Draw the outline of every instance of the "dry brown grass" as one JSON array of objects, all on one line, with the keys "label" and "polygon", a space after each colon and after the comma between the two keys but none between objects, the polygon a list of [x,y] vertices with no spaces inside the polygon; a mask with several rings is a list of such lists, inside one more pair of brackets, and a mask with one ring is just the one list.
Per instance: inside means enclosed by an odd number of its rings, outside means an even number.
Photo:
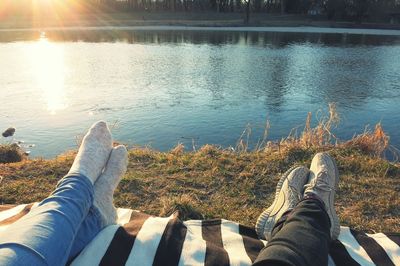
[{"label": "dry brown grass", "polygon": [[[384,131],[380,123],[376,124],[374,130],[371,130],[367,127],[362,134],[356,135],[350,140],[343,141],[337,138],[333,132],[340,122],[340,117],[335,104],[331,102],[328,106],[328,113],[324,114],[321,110],[317,112],[318,121],[315,127],[311,126],[313,117],[311,112],[308,113],[303,130],[299,135],[296,128],[291,131],[287,137],[283,138],[279,141],[266,141],[270,127],[268,120],[263,135],[253,151],[278,152],[285,152],[285,150],[293,150],[297,149],[306,150],[329,150],[334,148],[347,149],[355,149],[361,151],[362,153],[382,158],[387,150],[397,159],[400,152],[394,147],[390,146],[389,142],[390,138]],[[241,135],[235,150],[239,152],[248,151],[248,145],[251,132],[251,128],[247,127]]]},{"label": "dry brown grass", "polygon": [[[115,200],[117,206],[133,208],[155,215],[170,215],[175,210],[179,210],[184,218],[212,218],[221,217],[237,221],[252,226],[260,212],[273,201],[275,186],[280,174],[295,164],[309,165],[313,154],[318,150],[312,149],[291,148],[275,152],[235,152],[231,150],[224,150],[207,144],[197,152],[181,152],[181,148],[168,152],[160,152],[145,148],[132,149],[129,153],[130,160],[127,172],[116,191]],[[338,192],[337,209],[342,224],[369,231],[400,231],[400,168],[398,164],[391,163],[378,157],[363,153],[357,149],[335,147],[328,151],[337,159],[341,179]],[[73,153],[50,160],[27,160],[19,163],[7,164],[0,164],[0,175],[4,177],[0,187],[0,203],[17,204],[41,200],[49,194],[55,186],[57,181],[67,172],[72,162]]]},{"label": "dry brown grass", "polygon": [[364,133],[355,136],[350,140],[341,145],[348,147],[352,147],[357,148],[366,153],[371,154],[377,156],[382,156],[387,149],[390,149],[397,158],[398,151],[389,145],[389,137],[384,131],[380,123],[378,123],[373,131],[366,129]]}]

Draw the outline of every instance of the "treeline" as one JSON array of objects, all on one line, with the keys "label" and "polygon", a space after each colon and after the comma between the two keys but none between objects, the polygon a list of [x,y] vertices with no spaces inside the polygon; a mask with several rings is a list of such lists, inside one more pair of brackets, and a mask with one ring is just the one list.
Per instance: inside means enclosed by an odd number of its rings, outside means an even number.
[{"label": "treeline", "polygon": [[307,15],[324,16],[330,19],[339,20],[377,20],[388,19],[400,12],[400,0],[86,0],[100,6],[121,10],[134,11],[142,10],[150,11],[154,10],[177,11],[204,11],[227,12],[245,12],[247,8],[252,12],[259,12],[283,14],[298,14]]},{"label": "treeline", "polygon": [[[65,0],[61,1],[55,0],[37,1],[39,0],[0,0],[0,18],[6,14],[19,14],[33,12],[38,9],[42,9],[37,12],[43,13],[44,5],[53,5],[46,10],[49,12],[54,12],[54,10],[74,10],[74,12],[95,12],[99,11],[108,12],[113,12],[118,11],[129,12],[146,11],[144,12],[161,11],[199,12],[210,11],[218,13],[241,12],[253,12],[273,14],[291,14],[308,15],[335,20],[372,21],[391,22],[395,21],[399,23],[400,6],[400,0]],[[42,7],[37,7],[38,3],[41,3]]]}]

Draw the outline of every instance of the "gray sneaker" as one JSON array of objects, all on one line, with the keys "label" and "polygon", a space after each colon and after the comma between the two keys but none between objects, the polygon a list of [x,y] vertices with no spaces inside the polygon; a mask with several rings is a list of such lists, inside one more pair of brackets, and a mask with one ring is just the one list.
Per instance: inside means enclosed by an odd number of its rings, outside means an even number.
[{"label": "gray sneaker", "polygon": [[304,186],[307,182],[309,174],[309,170],[305,167],[293,167],[284,173],[281,178],[277,185],[275,197],[274,201],[270,207],[261,213],[257,220],[255,228],[259,238],[269,240],[271,237],[271,233],[273,228],[275,224],[282,216],[285,212],[289,210],[294,208],[303,197]]},{"label": "gray sneaker", "polygon": [[315,195],[324,202],[326,210],[330,219],[331,223],[331,236],[332,240],[336,240],[340,232],[340,226],[338,217],[335,210],[334,203],[336,191],[337,187],[338,187],[339,177],[338,171],[335,160],[329,155],[326,153],[319,153],[314,156],[311,165],[310,170],[310,174],[308,182],[305,186],[304,196],[310,193]]}]

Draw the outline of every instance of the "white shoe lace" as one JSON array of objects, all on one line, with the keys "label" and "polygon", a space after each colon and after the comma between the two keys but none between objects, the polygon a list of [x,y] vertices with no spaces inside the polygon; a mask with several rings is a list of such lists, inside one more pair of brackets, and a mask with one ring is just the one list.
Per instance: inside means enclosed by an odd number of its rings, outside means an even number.
[{"label": "white shoe lace", "polygon": [[289,205],[293,207],[295,207],[297,204],[302,198],[302,194],[294,187],[289,185],[289,189],[291,190],[288,196]]},{"label": "white shoe lace", "polygon": [[329,176],[326,171],[323,171],[318,173],[317,177],[312,180],[311,181],[310,183],[305,185],[305,192],[312,190],[320,190],[328,192],[333,191],[335,191],[335,188],[330,185],[329,182]]}]

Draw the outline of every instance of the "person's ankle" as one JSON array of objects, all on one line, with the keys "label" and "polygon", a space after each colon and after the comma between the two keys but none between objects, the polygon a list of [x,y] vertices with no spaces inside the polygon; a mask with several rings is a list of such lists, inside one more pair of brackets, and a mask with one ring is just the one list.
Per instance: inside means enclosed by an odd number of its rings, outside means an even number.
[{"label": "person's ankle", "polygon": [[325,211],[327,210],[325,202],[316,194],[311,192],[306,192],[308,193],[305,193],[302,201],[311,200],[312,200],[318,203]]}]

